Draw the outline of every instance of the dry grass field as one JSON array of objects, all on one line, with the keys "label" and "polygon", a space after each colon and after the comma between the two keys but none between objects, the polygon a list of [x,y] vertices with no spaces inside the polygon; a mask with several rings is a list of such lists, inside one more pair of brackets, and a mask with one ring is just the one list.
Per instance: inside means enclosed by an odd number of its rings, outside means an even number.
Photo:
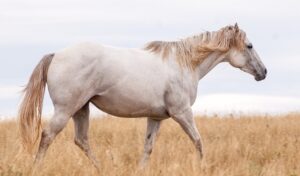
[{"label": "dry grass field", "polygon": [[100,175],[111,176],[143,175],[147,176],[170,175],[183,175],[228,176],[232,175],[247,176],[267,175],[278,176],[300,176],[300,114],[292,114],[278,117],[245,117],[237,118],[229,117],[225,118],[211,117],[205,117],[197,118],[197,125],[203,138],[205,153],[204,159],[200,162],[193,144],[177,123],[171,120],[165,120],[162,125],[156,141],[149,165],[143,170],[138,170],[138,162],[142,154],[146,119],[124,119],[111,117],[92,120],[89,134],[91,147],[100,163],[100,173],[93,167],[83,153],[73,142],[73,122],[71,121],[50,147],[43,163],[39,166],[32,167],[33,157],[20,151],[19,138],[16,121],[0,122],[0,175],[59,175],[63,176],[70,175]]}]

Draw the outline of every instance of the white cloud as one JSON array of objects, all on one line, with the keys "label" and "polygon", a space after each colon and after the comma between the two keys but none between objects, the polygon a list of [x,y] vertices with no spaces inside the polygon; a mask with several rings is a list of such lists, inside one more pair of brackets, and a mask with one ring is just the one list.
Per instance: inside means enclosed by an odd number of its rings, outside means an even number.
[{"label": "white cloud", "polygon": [[214,113],[218,114],[241,113],[247,114],[250,113],[262,113],[275,114],[279,113],[300,112],[300,99],[292,97],[276,96],[255,95],[243,94],[211,94],[209,95],[199,96],[195,104],[193,105],[193,109],[195,113],[214,114]]},{"label": "white cloud", "polygon": [[[275,19],[272,23],[278,24],[278,21],[289,21],[293,24],[300,16],[298,12],[299,1],[287,0],[289,1],[252,1],[248,3],[236,0],[223,1],[211,0],[213,1],[193,0],[145,0],[141,1],[135,0],[129,0],[125,1],[121,0],[103,1],[92,0],[90,1],[77,0],[73,1],[67,0],[56,0],[48,1],[28,0],[26,1],[16,0],[1,2],[0,9],[0,24],[1,30],[0,37],[1,39],[0,44],[11,43],[35,43],[60,42],[61,39],[64,42],[80,38],[79,35],[89,35],[88,39],[102,35],[111,38],[114,36],[120,40],[118,34],[134,36],[133,34],[137,35],[150,26],[160,28],[162,35],[171,33],[179,28],[186,28],[186,35],[190,32],[202,32],[199,30],[215,30],[221,26],[230,24],[239,21],[246,26],[255,25],[255,21]],[[91,34],[91,28],[94,28],[99,32]],[[150,35],[148,31],[140,36]],[[111,33],[103,33],[103,29]],[[124,32],[124,26],[129,29]],[[174,37],[180,37],[175,34]],[[270,7],[266,10],[269,5]]]},{"label": "white cloud", "polygon": [[0,85],[0,100],[6,99],[10,99],[19,97],[21,92],[23,88],[18,86],[8,85]]}]

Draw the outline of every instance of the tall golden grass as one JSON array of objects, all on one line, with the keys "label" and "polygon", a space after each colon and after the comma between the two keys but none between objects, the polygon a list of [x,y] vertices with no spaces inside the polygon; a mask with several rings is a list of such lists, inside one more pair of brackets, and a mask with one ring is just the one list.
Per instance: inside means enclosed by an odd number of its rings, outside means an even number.
[{"label": "tall golden grass", "polygon": [[144,175],[148,176],[165,175],[185,175],[190,176],[197,175],[203,175],[207,176],[214,175],[218,176],[222,175],[227,176],[233,175],[248,176],[266,175],[279,176],[300,176],[300,114],[291,114],[278,117],[264,116],[234,118],[204,117],[195,119],[203,139],[205,156],[201,162],[193,144],[177,123],[170,119],[163,122],[155,144],[149,165],[143,170],[138,170],[138,162],[142,154],[146,123],[146,119],[124,119],[111,117],[91,120],[91,125],[89,133],[91,147],[100,163],[100,173],[96,170],[78,147],[74,145],[73,140],[74,135],[72,122],[60,133],[50,147],[44,160],[39,166],[33,166],[33,157],[22,152],[16,122],[12,121],[0,122],[0,175],[90,175],[121,175]]}]

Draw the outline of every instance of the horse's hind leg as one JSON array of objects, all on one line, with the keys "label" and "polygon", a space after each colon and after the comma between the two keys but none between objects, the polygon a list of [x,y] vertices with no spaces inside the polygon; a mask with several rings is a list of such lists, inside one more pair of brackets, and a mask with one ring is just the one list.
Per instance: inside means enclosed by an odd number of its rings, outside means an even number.
[{"label": "horse's hind leg", "polygon": [[49,146],[52,142],[57,134],[65,127],[71,115],[70,113],[63,108],[59,108],[57,107],[56,106],[54,115],[52,118],[47,128],[43,130],[39,147],[38,152],[36,156],[35,161],[36,162],[40,161],[44,156]]},{"label": "horse's hind leg", "polygon": [[90,160],[95,167],[98,168],[97,162],[94,156],[91,151],[88,141],[88,137],[89,119],[89,103],[87,103],[87,104],[78,111],[77,111],[73,117],[75,132],[75,137],[74,141],[77,146],[84,151],[85,154]]},{"label": "horse's hind leg", "polygon": [[144,150],[143,156],[139,164],[140,166],[138,167],[143,168],[144,168],[146,164],[149,159],[150,155],[152,152],[152,150],[154,143],[155,138],[160,126],[161,121],[150,119],[152,118],[148,118],[147,121],[147,130],[145,135],[145,139]]}]

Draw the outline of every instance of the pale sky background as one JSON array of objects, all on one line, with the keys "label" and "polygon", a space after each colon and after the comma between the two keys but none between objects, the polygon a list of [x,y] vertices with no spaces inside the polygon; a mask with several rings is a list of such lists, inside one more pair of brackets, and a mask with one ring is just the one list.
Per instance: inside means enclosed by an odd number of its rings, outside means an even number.
[{"label": "pale sky background", "polygon": [[[240,1],[234,0],[221,1],[213,0],[119,0],[111,0],[107,1],[95,0],[0,0],[0,116],[12,116],[16,114],[21,95],[20,94],[21,86],[25,85],[33,69],[44,54],[56,51],[70,45],[84,41],[95,41],[100,43],[123,47],[143,47],[145,43],[154,40],[175,40],[206,31],[217,30],[224,26],[238,22],[239,26],[244,30],[268,69],[267,79],[261,82],[256,82],[252,76],[233,68],[227,64],[220,64],[199,82],[198,98],[193,108],[195,112],[206,113],[254,112],[265,113],[284,113],[292,111],[300,111],[300,10],[300,1],[294,0],[263,0]],[[52,112],[52,105],[47,94],[44,111],[47,115]]]}]

